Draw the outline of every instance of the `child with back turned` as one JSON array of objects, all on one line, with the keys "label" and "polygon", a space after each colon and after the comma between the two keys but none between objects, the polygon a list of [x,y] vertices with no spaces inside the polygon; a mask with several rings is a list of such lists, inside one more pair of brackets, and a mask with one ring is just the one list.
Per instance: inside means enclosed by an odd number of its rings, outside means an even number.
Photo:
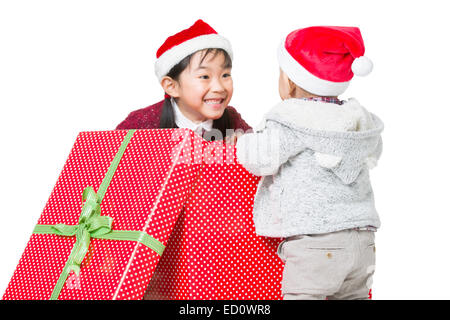
[{"label": "child with back turned", "polygon": [[278,51],[278,59],[280,67],[279,92],[282,101],[268,112],[254,133],[246,134],[239,138],[236,144],[238,161],[251,173],[262,176],[255,198],[253,213],[256,231],[259,235],[285,238],[278,248],[278,254],[285,263],[282,282],[283,299],[368,299],[370,291],[372,277],[375,267],[375,232],[380,225],[369,177],[369,169],[375,165],[382,151],[381,132],[384,126],[379,118],[365,109],[354,98],[344,102],[338,98],[348,86],[354,74],[364,76],[372,71],[372,62],[364,56],[365,49],[360,30],[355,27],[311,27],[293,31],[285,38]]}]

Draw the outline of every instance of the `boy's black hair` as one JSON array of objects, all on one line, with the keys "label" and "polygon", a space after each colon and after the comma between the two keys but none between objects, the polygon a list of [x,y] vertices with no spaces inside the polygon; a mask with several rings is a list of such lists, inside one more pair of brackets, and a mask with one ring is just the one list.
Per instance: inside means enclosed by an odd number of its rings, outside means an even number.
[{"label": "boy's black hair", "polygon": [[[160,120],[160,128],[177,128],[175,121],[175,117],[173,108],[170,97],[166,97],[164,103]],[[226,129],[235,129],[231,121],[231,118],[227,109],[225,109],[222,117],[213,121],[213,128],[218,130],[222,133],[222,137],[226,137]],[[181,73],[189,66],[193,54],[186,57],[173,67],[171,69],[166,75],[176,81],[178,81]],[[220,53],[224,54],[225,60],[225,68],[232,68],[232,61],[230,57],[226,51],[222,49],[214,49],[208,48],[204,53],[200,63],[201,64],[204,60],[210,53],[215,55],[213,57]],[[215,140],[215,136],[211,136],[211,140]],[[209,140],[206,134],[205,139]]]}]

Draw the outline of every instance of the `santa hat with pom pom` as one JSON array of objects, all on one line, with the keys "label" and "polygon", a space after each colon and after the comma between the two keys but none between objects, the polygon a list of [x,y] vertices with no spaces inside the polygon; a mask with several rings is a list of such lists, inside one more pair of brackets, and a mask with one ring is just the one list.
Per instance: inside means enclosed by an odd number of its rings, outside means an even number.
[{"label": "santa hat with pom pom", "polygon": [[281,68],[294,83],[303,89],[311,93],[322,96],[337,96],[343,93],[347,88],[353,75],[364,76],[370,73],[373,67],[371,60],[364,56],[365,49],[364,44],[359,28],[353,27],[317,26],[296,30],[290,33],[281,44],[278,51],[278,60]]}]

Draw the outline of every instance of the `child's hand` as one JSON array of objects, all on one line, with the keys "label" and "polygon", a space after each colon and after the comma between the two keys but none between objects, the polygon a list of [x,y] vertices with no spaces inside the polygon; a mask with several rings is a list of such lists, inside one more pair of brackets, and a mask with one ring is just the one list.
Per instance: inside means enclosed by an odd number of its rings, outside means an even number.
[{"label": "child's hand", "polygon": [[237,141],[238,138],[243,135],[243,133],[238,131],[238,132],[233,133],[233,135],[225,137],[225,143],[228,144],[235,145]]}]

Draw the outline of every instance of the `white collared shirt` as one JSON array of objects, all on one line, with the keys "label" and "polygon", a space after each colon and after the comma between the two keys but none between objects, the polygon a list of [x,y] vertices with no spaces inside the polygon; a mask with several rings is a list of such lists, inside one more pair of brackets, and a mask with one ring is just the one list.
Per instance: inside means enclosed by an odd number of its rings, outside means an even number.
[{"label": "white collared shirt", "polygon": [[175,120],[176,125],[180,128],[185,128],[190,129],[199,134],[200,135],[202,135],[202,130],[209,131],[212,129],[213,124],[213,120],[209,119],[205,121],[200,123],[196,123],[192,121],[185,116],[183,114],[176,103],[174,99],[172,97],[171,102],[174,110]]}]

